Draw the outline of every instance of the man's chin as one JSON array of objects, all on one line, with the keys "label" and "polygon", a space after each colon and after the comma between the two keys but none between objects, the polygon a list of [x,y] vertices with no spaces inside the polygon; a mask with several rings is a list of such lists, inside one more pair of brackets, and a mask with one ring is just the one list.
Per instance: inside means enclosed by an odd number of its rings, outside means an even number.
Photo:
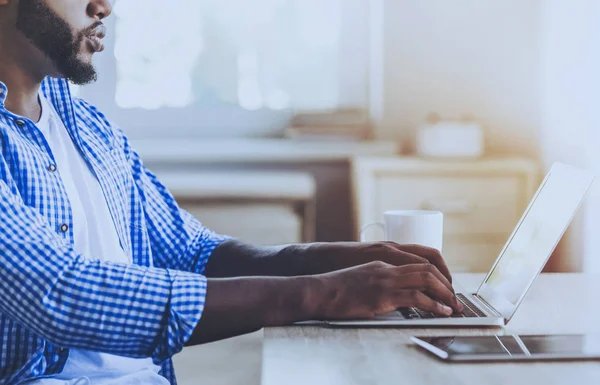
[{"label": "man's chin", "polygon": [[93,75],[88,76],[84,77],[78,76],[69,76],[65,77],[67,80],[73,84],[77,85],[82,86],[94,83],[97,81],[97,75],[94,71]]},{"label": "man's chin", "polygon": [[61,72],[63,78],[65,78],[72,83],[78,85],[84,85],[92,83],[97,80],[97,73],[94,67],[91,63],[77,62],[78,63],[73,63]]}]

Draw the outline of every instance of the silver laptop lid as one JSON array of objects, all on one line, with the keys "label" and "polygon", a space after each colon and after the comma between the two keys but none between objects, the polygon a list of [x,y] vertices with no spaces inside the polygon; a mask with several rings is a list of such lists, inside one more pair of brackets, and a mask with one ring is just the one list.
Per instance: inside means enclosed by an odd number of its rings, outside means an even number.
[{"label": "silver laptop lid", "polygon": [[484,281],[477,292],[479,296],[495,308],[508,322],[522,301],[535,279],[540,273],[571,222],[594,178],[591,174],[571,166],[556,162],[551,168]]}]

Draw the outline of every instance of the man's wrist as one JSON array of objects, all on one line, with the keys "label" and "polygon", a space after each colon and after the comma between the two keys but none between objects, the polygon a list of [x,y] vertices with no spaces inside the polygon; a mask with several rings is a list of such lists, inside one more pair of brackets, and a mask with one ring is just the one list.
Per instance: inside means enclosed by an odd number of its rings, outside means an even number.
[{"label": "man's wrist", "polygon": [[321,293],[322,282],[319,276],[298,276],[296,277],[284,278],[273,288],[273,292],[278,294],[275,300],[278,305],[276,311],[266,313],[271,316],[265,320],[265,326],[273,326],[284,325],[296,322],[318,319],[320,312],[323,306]]},{"label": "man's wrist", "polygon": [[304,276],[313,274],[308,263],[312,247],[312,244],[292,244],[288,245],[279,246],[277,251],[272,259],[271,266],[280,272],[282,276]]},{"label": "man's wrist", "polygon": [[276,257],[280,261],[289,261],[289,268],[294,273],[285,275],[315,275],[322,274],[360,264],[352,254],[352,250],[349,246],[354,244],[347,242],[338,242],[334,243],[316,243],[292,245],[284,247],[280,251],[280,255]]},{"label": "man's wrist", "polygon": [[323,312],[325,295],[323,295],[324,289],[324,281],[322,276],[314,275],[309,275],[304,277],[298,277],[302,280],[303,285],[300,291],[302,298],[302,310],[303,314],[301,315],[304,320],[317,320],[322,318]]}]

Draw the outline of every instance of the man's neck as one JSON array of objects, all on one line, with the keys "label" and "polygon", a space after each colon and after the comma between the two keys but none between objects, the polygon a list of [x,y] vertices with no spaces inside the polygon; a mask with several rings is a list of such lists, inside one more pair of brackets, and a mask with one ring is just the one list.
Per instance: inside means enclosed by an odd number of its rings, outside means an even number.
[{"label": "man's neck", "polygon": [[23,69],[16,66],[7,65],[3,62],[0,66],[0,79],[7,87],[8,91],[5,103],[5,108],[15,114],[28,118],[35,122],[39,120],[41,112],[41,108],[38,99],[38,95],[42,79],[35,79],[24,73]]},{"label": "man's neck", "polygon": [[2,59],[0,62],[0,81],[4,83],[8,89],[7,98],[5,102],[5,108],[13,113],[30,119],[34,121],[38,121],[41,113],[41,107],[39,103],[38,96],[41,83],[44,79],[44,75],[36,72],[33,66],[37,66],[48,58],[32,57],[22,57],[18,51],[14,49],[15,45],[4,44],[0,40],[0,56]]}]

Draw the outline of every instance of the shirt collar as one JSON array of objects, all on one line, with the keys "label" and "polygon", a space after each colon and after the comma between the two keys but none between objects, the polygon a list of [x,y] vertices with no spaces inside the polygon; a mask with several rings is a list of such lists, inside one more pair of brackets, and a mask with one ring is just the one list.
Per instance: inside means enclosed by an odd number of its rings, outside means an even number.
[{"label": "shirt collar", "polygon": [[[40,89],[42,94],[50,104],[54,107],[71,136],[77,144],[82,145],[81,139],[77,127],[75,113],[75,109],[71,95],[69,85],[67,80],[63,78],[57,78],[47,77],[42,81]],[[0,82],[0,109],[4,109],[4,106],[8,91],[7,87],[4,83]]]},{"label": "shirt collar", "polygon": [[[64,97],[65,91],[69,94],[69,101],[70,97],[68,82],[64,79],[47,77],[41,82],[41,91],[43,95],[47,98],[51,96],[50,94],[55,90],[62,92]],[[0,108],[4,108],[8,93],[8,89],[6,85],[0,80]]]},{"label": "shirt collar", "polygon": [[7,95],[7,89],[6,85],[2,82],[0,80],[0,108],[2,108],[4,107]]}]

